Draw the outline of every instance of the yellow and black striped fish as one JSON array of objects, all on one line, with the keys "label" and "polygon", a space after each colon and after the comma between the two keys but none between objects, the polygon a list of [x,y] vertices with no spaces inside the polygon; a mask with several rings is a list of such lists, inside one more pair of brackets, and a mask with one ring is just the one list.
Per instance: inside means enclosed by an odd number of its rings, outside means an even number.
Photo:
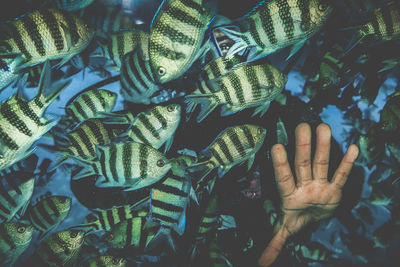
[{"label": "yellow and black striped fish", "polygon": [[143,31],[139,30],[132,30],[128,31],[124,31],[111,34],[105,45],[102,45],[103,55],[114,63],[113,64],[120,68],[122,63],[121,62],[124,55],[138,48],[138,50],[143,60],[149,60],[148,50],[148,46],[149,34]]},{"label": "yellow and black striped fish", "polygon": [[253,116],[257,114],[264,115],[268,109],[270,104],[282,91],[287,81],[287,75],[283,73],[273,66],[268,64],[260,64],[252,62],[246,62],[235,66],[233,69],[221,76],[206,82],[208,86],[212,88],[211,93],[205,94],[193,94],[185,96],[185,101],[190,106],[196,104],[201,104],[201,110],[196,120],[200,122],[219,105],[223,105],[221,112],[221,116],[225,116],[233,114],[247,108],[256,107]]},{"label": "yellow and black striped fish", "polygon": [[13,266],[15,262],[19,257],[28,247],[32,239],[34,229],[31,225],[23,223],[17,222],[6,222],[1,224],[0,225],[0,258],[2,266]]},{"label": "yellow and black striped fish", "polygon": [[388,41],[396,39],[400,36],[400,4],[394,1],[385,5],[381,8],[379,8],[373,11],[368,22],[362,25],[349,28],[356,28],[357,31],[353,38],[348,45],[345,53],[347,53],[366,37],[370,37],[376,41]]},{"label": "yellow and black striped fish", "polygon": [[49,231],[57,226],[66,218],[69,213],[71,206],[71,198],[64,196],[51,196],[41,200],[37,203],[29,208],[28,215],[29,215],[29,219],[34,227],[44,235]]},{"label": "yellow and black striped fish", "polygon": [[196,59],[205,51],[207,44],[201,47],[205,33],[214,16],[213,11],[205,5],[203,0],[167,0],[162,3],[154,17],[151,26],[149,45],[149,49],[150,61],[152,69],[155,74],[155,80],[160,83],[165,83],[177,78],[187,71]]},{"label": "yellow and black striped fish", "polygon": [[104,146],[95,146],[99,154],[98,160],[94,161],[81,161],[89,167],[89,170],[83,170],[81,174],[78,173],[73,179],[80,179],[95,174],[101,175],[96,182],[96,186],[101,187],[126,187],[125,191],[134,190],[151,185],[163,178],[166,173],[170,170],[171,165],[168,159],[161,153],[157,150],[147,145],[135,142],[119,142]]},{"label": "yellow and black striped fish", "polygon": [[220,210],[218,204],[218,196],[214,194],[209,200],[207,204],[206,208],[202,217],[197,231],[196,240],[201,241],[205,239],[208,236],[212,235],[217,230],[218,224],[218,217],[220,214]]},{"label": "yellow and black striped fish", "polygon": [[76,123],[81,122],[87,119],[94,118],[102,117],[100,112],[110,112],[115,107],[117,98],[117,94],[108,90],[104,89],[96,89],[98,88],[79,93],[70,99],[66,105],[65,109],[66,115]]},{"label": "yellow and black striped fish", "polygon": [[229,57],[249,47],[248,60],[252,61],[274,52],[287,46],[294,45],[291,52],[290,57],[296,53],[310,37],[316,33],[324,24],[333,10],[328,0],[272,0],[270,1],[262,0],[254,9],[234,23],[239,25],[240,31],[233,30],[223,26],[218,28],[231,39],[236,42],[229,50],[226,56]]},{"label": "yellow and black striped fish", "polygon": [[111,255],[103,255],[91,258],[81,265],[81,267],[122,267],[127,266],[127,260],[123,258],[116,257]]},{"label": "yellow and black striped fish", "polygon": [[172,104],[165,106],[159,105],[138,114],[135,118],[131,126],[125,134],[127,136],[134,141],[148,145],[158,150],[164,143],[165,145],[164,154],[168,151],[172,144],[174,137],[174,135],[179,125],[181,116],[181,106],[178,104]]},{"label": "yellow and black striped fish", "polygon": [[19,75],[16,71],[22,63],[23,65],[24,58],[21,56],[17,56],[13,55],[11,56],[6,56],[0,57],[0,91],[4,88],[6,87],[14,81],[19,77]]},{"label": "yellow and black striped fish", "polygon": [[22,54],[25,60],[23,67],[31,66],[49,60],[62,59],[59,66],[64,64],[76,54],[80,53],[89,43],[93,36],[93,31],[84,21],[74,14],[64,11],[50,8],[35,11],[12,22],[5,26],[9,29],[10,37],[0,41],[0,58],[2,54]]},{"label": "yellow and black striped fish", "polygon": [[104,239],[111,248],[124,248],[131,247],[139,249],[142,251],[146,251],[147,246],[156,234],[160,226],[154,226],[149,228],[145,227],[146,223],[146,217],[135,217],[127,220],[123,221],[112,227],[112,229],[104,235]]},{"label": "yellow and black striped fish", "polygon": [[121,77],[120,81],[121,85],[121,93],[125,101],[136,103],[150,104],[151,98],[155,93],[162,88],[155,82],[155,78],[150,66],[150,60],[143,60],[138,49],[133,51],[126,54],[123,58],[121,64]]},{"label": "yellow and black striped fish", "polygon": [[53,267],[66,266],[72,266],[84,242],[84,232],[76,230],[62,230],[51,235],[41,242],[28,262],[32,266],[49,266]]},{"label": "yellow and black striped fish", "polygon": [[124,126],[122,125],[110,125],[104,123],[104,119],[92,118],[84,121],[78,125],[72,130],[65,134],[62,138],[58,138],[58,144],[55,146],[38,145],[44,147],[56,152],[60,152],[62,154],[61,158],[54,161],[49,168],[49,171],[53,170],[70,157],[78,157],[84,160],[93,160],[97,157],[96,146],[99,145],[106,145],[111,143],[113,139],[125,131],[129,125]]},{"label": "yellow and black striped fish", "polygon": [[219,168],[219,177],[221,177],[234,166],[243,162],[248,161],[248,168],[250,169],[254,161],[255,155],[262,145],[266,136],[266,129],[257,125],[243,124],[245,125],[233,126],[228,128],[221,132],[218,136],[202,153],[202,154],[206,155],[206,159],[198,163],[195,163],[188,167],[188,171],[192,172],[200,170],[201,172],[200,181],[215,168]]},{"label": "yellow and black striped fish", "polygon": [[229,260],[225,254],[223,250],[219,244],[216,235],[210,242],[207,247],[208,247],[208,259],[211,265],[211,266],[218,267],[233,267],[232,263]]},{"label": "yellow and black striped fish", "polygon": [[33,193],[35,181],[35,176],[32,172],[22,171],[17,171],[12,173],[7,174],[1,177],[0,184],[0,223],[10,221],[16,214],[19,210],[23,214],[29,203]]},{"label": "yellow and black striped fish", "polygon": [[32,100],[28,101],[21,97],[19,92],[0,105],[0,170],[5,168],[24,158],[33,152],[31,148],[34,143],[44,134],[54,126],[55,122],[44,119],[43,114],[47,108],[59,94],[63,88],[67,86],[70,82],[61,82],[54,84],[51,93],[47,95],[44,91],[48,90],[50,77],[50,68],[47,60],[42,73],[37,95]]},{"label": "yellow and black striped fish", "polygon": [[[207,85],[207,81],[208,81],[221,76],[226,73],[230,70],[236,65],[243,62],[243,58],[239,55],[235,55],[229,58],[221,57],[217,58],[205,66],[201,72],[199,76],[199,80],[197,84],[196,89],[191,93],[196,95],[203,94],[207,94],[212,93],[213,88]],[[197,104],[194,102],[187,103],[186,113],[189,114],[194,110]]]},{"label": "yellow and black striped fish", "polygon": [[149,214],[147,210],[142,210],[136,211],[132,209],[131,205],[123,205],[125,206],[116,207],[109,209],[104,210],[102,209],[97,209],[94,214],[90,214],[85,218],[84,223],[73,228],[89,228],[93,231],[104,230],[108,231],[112,229],[112,227],[120,222],[125,221],[134,217],[145,217]]}]

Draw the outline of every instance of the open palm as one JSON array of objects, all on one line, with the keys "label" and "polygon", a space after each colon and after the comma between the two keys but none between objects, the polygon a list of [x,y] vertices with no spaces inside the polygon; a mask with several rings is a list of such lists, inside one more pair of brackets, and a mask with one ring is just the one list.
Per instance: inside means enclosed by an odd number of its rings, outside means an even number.
[{"label": "open palm", "polygon": [[295,172],[297,179],[296,183],[290,167],[285,149],[282,145],[275,145],[272,149],[272,154],[276,180],[282,201],[280,219],[275,229],[275,235],[263,253],[259,260],[260,266],[268,266],[275,260],[288,238],[310,222],[319,220],[330,217],[340,202],[342,189],[351,170],[353,164],[358,155],[358,148],[354,145],[350,146],[341,162],[332,179],[329,181],[327,176],[328,172],[331,132],[328,125],[322,124],[317,127],[317,141],[316,150],[313,162],[311,162],[311,129],[308,124],[302,123],[296,129],[296,139]]}]

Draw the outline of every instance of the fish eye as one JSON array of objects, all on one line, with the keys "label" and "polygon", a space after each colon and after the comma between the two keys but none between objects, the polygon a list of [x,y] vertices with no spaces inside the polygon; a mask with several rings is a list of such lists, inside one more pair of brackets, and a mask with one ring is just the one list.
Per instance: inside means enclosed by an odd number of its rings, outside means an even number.
[{"label": "fish eye", "polygon": [[76,238],[78,235],[79,234],[75,231],[73,231],[70,233],[70,237],[72,238]]},{"label": "fish eye", "polygon": [[17,228],[17,232],[21,234],[25,232],[26,228],[27,227],[21,226]]},{"label": "fish eye", "polygon": [[168,113],[169,112],[173,112],[175,109],[173,105],[169,105],[167,108]]},{"label": "fish eye", "polygon": [[108,92],[108,96],[111,97],[113,96],[113,93],[112,92]]},{"label": "fish eye", "polygon": [[160,167],[166,166],[165,165],[165,164],[164,160],[158,160],[157,162],[157,166]]},{"label": "fish eye", "polygon": [[262,128],[258,128],[257,132],[260,136],[263,132],[263,129]]},{"label": "fish eye", "polygon": [[159,67],[158,70],[158,75],[160,76],[164,76],[166,73],[166,69],[163,67]]},{"label": "fish eye", "polygon": [[323,2],[319,4],[318,7],[319,11],[323,12],[324,11],[328,8],[328,4],[325,2]]}]

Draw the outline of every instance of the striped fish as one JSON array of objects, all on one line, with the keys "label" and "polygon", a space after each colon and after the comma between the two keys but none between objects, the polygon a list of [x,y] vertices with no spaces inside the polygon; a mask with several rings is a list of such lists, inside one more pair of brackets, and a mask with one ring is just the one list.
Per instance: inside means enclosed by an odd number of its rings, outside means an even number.
[{"label": "striped fish", "polygon": [[17,222],[8,222],[0,224],[0,258],[2,266],[13,266],[19,257],[28,247],[32,239],[34,231],[33,227],[31,225]]},{"label": "striped fish", "polygon": [[0,223],[10,221],[16,214],[20,210],[22,215],[28,206],[33,193],[35,181],[35,176],[32,172],[22,171],[17,171],[0,177]]},{"label": "striped fish", "polygon": [[86,161],[85,164],[90,164],[91,169],[83,174],[78,174],[72,179],[80,179],[95,174],[101,175],[96,182],[96,186],[101,187],[126,187],[125,191],[134,190],[151,185],[163,178],[166,173],[170,170],[171,166],[168,159],[161,153],[155,149],[147,145],[135,142],[120,142],[104,146],[96,146],[99,154],[99,160],[95,161]]},{"label": "striped fish", "polygon": [[74,11],[82,9],[86,7],[92,3],[94,1],[92,0],[55,0],[57,7],[60,9],[68,11]]},{"label": "striped fish", "polygon": [[20,96],[21,91],[4,102],[0,104],[0,170],[8,167],[32,153],[33,149],[29,150],[33,144],[37,140],[50,129],[54,126],[55,122],[44,119],[43,114],[47,108],[59,94],[70,82],[61,82],[53,85],[52,92],[46,96],[44,92],[49,87],[50,75],[49,63],[46,61],[39,85],[38,93],[32,100],[28,101]]},{"label": "striped fish", "polygon": [[77,256],[84,241],[84,232],[75,230],[62,230],[51,235],[41,242],[34,252],[32,256],[29,261],[30,266],[49,266],[53,267],[66,266],[72,266]]},{"label": "striped fish", "polygon": [[290,56],[289,57],[293,56],[304,44],[306,40],[312,36],[324,25],[333,9],[327,0],[272,0],[270,1],[262,0],[254,9],[233,23],[239,25],[240,31],[229,29],[232,27],[217,27],[229,38],[236,42],[229,50],[226,56],[229,57],[247,48],[251,49],[247,60],[252,61],[272,53],[287,46],[293,45]]},{"label": "striped fish", "polygon": [[103,236],[104,239],[111,248],[122,248],[133,247],[138,249],[142,251],[146,251],[146,247],[156,234],[160,226],[156,226],[149,228],[145,228],[146,218],[142,217],[135,217],[121,222],[116,225],[108,232]]},{"label": "striped fish", "polygon": [[128,126],[124,127],[121,125],[116,126],[107,124],[104,123],[104,119],[92,118],[84,121],[78,125],[62,137],[63,141],[59,142],[58,146],[53,146],[39,145],[42,147],[47,148],[46,147],[55,152],[59,152],[62,154],[61,158],[54,161],[49,168],[49,171],[53,170],[70,157],[78,157],[85,160],[93,160],[97,157],[96,146],[99,145],[106,145],[111,143],[113,138],[121,134],[126,130]]},{"label": "striped fish", "polygon": [[88,20],[97,30],[99,35],[104,36],[113,33],[119,32],[124,30],[137,28],[133,21],[129,17],[128,15],[123,12],[120,5],[109,7],[104,7],[100,6],[97,8],[89,8],[85,9],[83,17],[88,18]]},{"label": "striped fish", "polygon": [[24,58],[21,56],[8,56],[10,57],[3,56],[5,57],[0,57],[0,91],[9,85],[19,77],[19,73],[14,73],[24,61]]},{"label": "striped fish", "polygon": [[262,145],[266,136],[266,129],[256,125],[244,124],[245,125],[233,126],[228,128],[221,132],[218,136],[206,149],[202,151],[202,154],[206,155],[206,159],[198,163],[195,163],[188,167],[189,172],[194,172],[200,170],[201,172],[200,181],[214,169],[219,168],[219,177],[221,177],[234,166],[243,162],[248,161],[248,169],[250,169],[254,161],[255,155]]},{"label": "striped fish", "polygon": [[[196,95],[203,94],[207,94],[212,93],[213,88],[207,85],[207,81],[208,81],[221,76],[226,73],[230,70],[236,65],[242,62],[242,57],[236,55],[232,56],[234,57],[229,58],[221,57],[217,58],[205,66],[201,72],[199,76],[199,80],[197,84],[196,89],[191,93]],[[192,102],[187,105],[186,111],[189,115],[196,107],[196,103]]]},{"label": "striped fish", "polygon": [[0,171],[0,175],[1,177],[21,171],[25,172],[29,172],[33,173],[36,169],[38,161],[38,157],[36,154],[32,154],[32,155],[23,160],[16,163],[7,168],[4,169]]},{"label": "striped fish", "polygon": [[110,112],[115,107],[117,98],[117,94],[108,90],[104,89],[98,89],[96,88],[94,89],[79,93],[70,99],[66,105],[65,110],[67,116],[75,122],[78,123],[90,118],[95,118],[102,117],[100,112]]},{"label": "striped fish", "polygon": [[7,25],[9,29],[10,37],[0,41],[0,54],[23,54],[25,61],[23,67],[31,66],[49,60],[62,59],[59,66],[64,64],[76,54],[80,53],[89,43],[93,36],[93,31],[85,22],[74,14],[59,10],[50,8],[35,11],[12,22]]},{"label": "striped fish", "polygon": [[201,47],[205,33],[214,16],[213,11],[205,6],[202,0],[164,0],[152,20],[151,27],[149,45],[150,64],[155,75],[155,80],[160,83],[165,83],[177,78],[187,71],[196,59],[206,51],[207,45]]},{"label": "striped fish", "polygon": [[179,125],[181,116],[181,106],[178,104],[172,104],[165,106],[159,105],[138,114],[126,134],[131,140],[148,145],[158,150],[164,143],[165,145],[164,154],[168,151],[172,144],[176,130]]},{"label": "striped fish", "polygon": [[34,227],[44,235],[49,231],[56,227],[66,218],[69,213],[71,206],[71,198],[64,196],[51,196],[41,200],[37,203],[29,208],[28,213],[29,219]]},{"label": "striped fish", "polygon": [[208,236],[212,235],[217,230],[218,224],[218,217],[220,213],[220,210],[218,204],[218,197],[214,194],[210,199],[207,204],[206,208],[202,217],[197,231],[196,240],[199,241],[203,240]]},{"label": "striped fish", "polygon": [[216,267],[233,267],[233,266],[229,260],[224,254],[226,254],[224,252],[219,245],[217,239],[217,237],[214,237],[208,245],[208,255],[211,266]]},{"label": "striped fish", "polygon": [[149,34],[143,31],[139,30],[132,30],[128,31],[124,31],[111,34],[105,45],[102,45],[103,55],[107,58],[113,62],[113,64],[120,68],[122,64],[121,61],[124,55],[138,48],[138,51],[140,51],[141,58],[144,60],[149,60],[148,49],[148,44]]},{"label": "striped fish", "polygon": [[400,6],[398,2],[393,1],[385,5],[381,8],[379,8],[373,11],[367,23],[354,27],[350,27],[350,29],[354,28],[358,30],[357,31],[348,45],[345,53],[347,53],[366,37],[370,37],[376,41],[388,41],[397,39],[400,35]]},{"label": "striped fish", "polygon": [[127,266],[127,260],[123,258],[116,257],[111,255],[103,255],[91,258],[81,265],[81,267],[122,267]]},{"label": "striped fish", "polygon": [[73,228],[90,228],[94,231],[103,230],[109,231],[113,227],[120,222],[125,221],[132,218],[137,216],[140,217],[146,217],[149,211],[145,210],[136,211],[132,210],[131,205],[123,205],[125,206],[115,207],[111,209],[104,210],[100,209],[96,210],[95,214],[91,214],[85,218],[84,223]]},{"label": "striped fish", "polygon": [[150,66],[150,61],[141,59],[140,53],[137,49],[133,51],[126,54],[123,58],[121,64],[121,76],[120,80],[121,86],[121,93],[125,101],[136,103],[150,104],[151,100],[150,99],[154,94],[162,88],[155,82],[153,73]]},{"label": "striped fish", "polygon": [[201,104],[201,110],[196,120],[200,122],[219,105],[223,105],[221,112],[221,116],[225,116],[233,114],[247,108],[256,107],[253,116],[257,114],[264,115],[268,109],[270,104],[282,91],[287,81],[287,75],[283,73],[271,65],[267,64],[261,64],[250,62],[246,62],[235,66],[234,68],[225,74],[212,80],[207,81],[208,86],[212,87],[211,93],[205,94],[193,94],[185,96],[185,101],[189,106],[197,104]]}]

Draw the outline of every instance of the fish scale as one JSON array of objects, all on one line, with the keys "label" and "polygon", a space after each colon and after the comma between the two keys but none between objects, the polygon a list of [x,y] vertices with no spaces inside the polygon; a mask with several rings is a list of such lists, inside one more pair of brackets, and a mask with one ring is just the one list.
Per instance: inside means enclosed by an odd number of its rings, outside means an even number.
[{"label": "fish scale", "polygon": [[[46,60],[63,59],[62,65],[70,58],[84,49],[89,43],[93,36],[93,32],[90,27],[86,24],[78,17],[72,14],[59,10],[50,8],[50,9],[37,10],[12,22],[7,25],[11,33],[11,38],[2,41],[8,45],[2,45],[1,50],[6,53],[16,54],[21,53],[26,60],[23,66],[31,66],[45,61]],[[72,41],[70,44],[68,40]]]}]

